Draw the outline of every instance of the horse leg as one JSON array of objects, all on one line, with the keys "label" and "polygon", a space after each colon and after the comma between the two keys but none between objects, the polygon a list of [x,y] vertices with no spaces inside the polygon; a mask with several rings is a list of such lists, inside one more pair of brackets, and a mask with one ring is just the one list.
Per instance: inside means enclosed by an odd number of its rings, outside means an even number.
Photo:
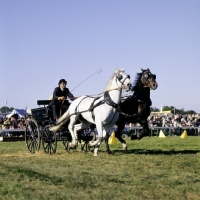
[{"label": "horse leg", "polygon": [[146,136],[149,136],[150,131],[148,125],[147,119],[142,119],[138,122],[141,124],[142,128],[142,130],[138,131],[139,132],[135,135],[131,137],[131,141],[132,140],[138,139],[139,140]]},{"label": "horse leg", "polygon": [[98,156],[98,151],[103,140],[103,138],[104,140],[106,136],[106,132],[104,128],[102,132],[102,137],[99,137],[98,141],[100,141],[96,144],[98,145],[95,145],[94,152],[94,156]]},{"label": "horse leg", "polygon": [[118,128],[116,132],[115,131],[115,136],[122,144],[122,146],[123,150],[127,150],[127,145],[125,140],[121,137],[121,133],[124,128],[125,124],[122,124],[118,125]]},{"label": "horse leg", "polygon": [[68,126],[68,129],[71,134],[72,138],[72,140],[70,144],[69,143],[70,148],[74,148],[72,149],[76,148],[77,144],[75,128],[75,123],[77,119],[77,116],[71,116],[70,118],[70,122]]},{"label": "horse leg", "polygon": [[142,124],[143,130],[143,137],[148,136],[149,136],[150,132],[149,126],[148,125],[147,118],[145,118],[143,122],[145,123]]},{"label": "horse leg", "polygon": [[[127,150],[127,145],[125,140],[121,137],[121,133],[124,128],[125,124],[118,124],[118,127],[116,133],[115,131],[115,136],[122,144],[122,148],[123,150]],[[106,152],[109,154],[113,153],[112,152],[109,147],[108,141],[110,136],[109,134],[106,134],[105,140],[106,148]]]},{"label": "horse leg", "polygon": [[96,144],[98,145],[95,145],[94,152],[94,156],[98,156],[98,151],[100,147],[100,145],[102,141],[101,141]]},{"label": "horse leg", "polygon": [[106,134],[105,139],[106,148],[106,152],[109,154],[113,153],[112,152],[109,147],[108,141],[110,136],[108,135],[110,134]]}]

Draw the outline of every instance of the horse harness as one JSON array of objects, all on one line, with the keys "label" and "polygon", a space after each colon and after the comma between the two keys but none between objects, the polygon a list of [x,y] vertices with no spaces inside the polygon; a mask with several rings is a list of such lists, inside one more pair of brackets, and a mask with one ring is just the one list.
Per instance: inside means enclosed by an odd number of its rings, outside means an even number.
[{"label": "horse harness", "polygon": [[[147,105],[147,103],[141,100],[138,100],[138,104],[142,104],[143,106],[141,111],[134,114],[128,114],[123,112],[119,109],[120,114],[124,115],[125,117],[129,117],[130,118],[136,116],[144,111]],[[125,101],[131,98],[131,96],[128,96],[126,100]]]},{"label": "horse harness", "polygon": [[[92,113],[92,117],[94,121],[95,120],[95,116],[93,111],[94,111],[95,108],[105,103],[110,106],[116,109],[117,109],[117,111],[119,110],[120,106],[113,101],[110,96],[109,91],[106,91],[104,94],[104,99],[95,104],[95,100],[96,101],[102,97],[98,97],[94,98],[94,99],[89,108],[90,109],[80,112],[76,111],[78,110],[78,107],[83,100],[88,97],[92,97],[90,96],[86,96],[81,100],[77,106],[74,114],[81,113],[79,114],[90,111]],[[112,120],[107,124],[106,123],[107,127],[113,120],[115,116],[116,112],[115,113],[113,116]]]},{"label": "horse harness", "polygon": [[[115,78],[116,82],[117,83],[117,79],[123,86],[125,81],[128,77],[130,80],[130,75],[128,75],[123,79],[125,80],[121,81],[123,77],[119,72],[116,76],[116,80]],[[117,84],[117,85],[118,85],[119,84]]]}]

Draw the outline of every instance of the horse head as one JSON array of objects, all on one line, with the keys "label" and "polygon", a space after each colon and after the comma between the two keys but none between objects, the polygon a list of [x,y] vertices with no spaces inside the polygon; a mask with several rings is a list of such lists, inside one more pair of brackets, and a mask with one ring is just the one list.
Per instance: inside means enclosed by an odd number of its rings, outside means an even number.
[{"label": "horse head", "polygon": [[130,90],[132,86],[130,78],[130,77],[131,76],[126,74],[124,69],[120,70],[115,70],[115,79],[117,83],[117,85],[121,88],[125,89],[126,91],[130,91]]},{"label": "horse head", "polygon": [[153,90],[156,90],[158,86],[158,83],[156,81],[156,75],[151,73],[148,67],[145,71],[145,69],[141,69],[142,71],[141,81],[144,86],[145,87],[149,87]]}]

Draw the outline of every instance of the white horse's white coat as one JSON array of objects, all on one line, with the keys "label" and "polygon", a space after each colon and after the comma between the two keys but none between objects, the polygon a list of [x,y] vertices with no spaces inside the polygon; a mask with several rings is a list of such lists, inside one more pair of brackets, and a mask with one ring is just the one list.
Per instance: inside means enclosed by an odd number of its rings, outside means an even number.
[{"label": "white horse's white coat", "polygon": [[[53,127],[49,130],[56,132],[70,119],[70,122],[68,128],[70,132],[72,137],[72,141],[70,145],[72,147],[76,147],[76,143],[77,131],[83,129],[90,127],[91,124],[96,124],[96,128],[98,133],[97,140],[89,143],[90,146],[95,146],[94,156],[97,156],[98,150],[102,141],[105,137],[107,133],[109,133],[119,116],[119,112],[117,112],[117,109],[111,106],[106,103],[103,103],[94,108],[93,113],[88,110],[93,102],[95,106],[99,102],[104,100],[104,96],[94,102],[94,98],[92,97],[83,96],[74,100],[71,104],[69,108],[58,121],[56,126]],[[124,72],[124,70],[115,70],[115,72],[107,86],[107,90],[109,90],[109,94],[111,98],[114,103],[119,105],[122,93],[122,89],[129,91],[131,88],[131,84],[130,79]],[[75,124],[78,119],[82,122],[79,124]],[[79,118],[80,116],[81,114],[81,118]]]}]

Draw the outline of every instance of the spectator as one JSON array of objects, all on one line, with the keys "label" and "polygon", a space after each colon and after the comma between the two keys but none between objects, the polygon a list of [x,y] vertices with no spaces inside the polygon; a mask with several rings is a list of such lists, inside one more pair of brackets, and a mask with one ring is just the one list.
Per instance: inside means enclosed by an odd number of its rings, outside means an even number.
[{"label": "spectator", "polygon": [[21,129],[25,128],[25,127],[22,120],[21,120],[18,125],[18,128]]},{"label": "spectator", "polygon": [[6,114],[3,114],[3,121],[5,122],[7,119]]},{"label": "spectator", "polygon": [[4,125],[4,129],[9,129],[10,127],[10,122],[11,122],[9,118],[5,120],[3,124]]},{"label": "spectator", "polygon": [[18,123],[16,118],[12,117],[11,118],[11,122],[14,129],[18,128]]},{"label": "spectator", "polygon": [[2,118],[0,118],[0,125],[1,127],[3,123],[4,123]]}]

